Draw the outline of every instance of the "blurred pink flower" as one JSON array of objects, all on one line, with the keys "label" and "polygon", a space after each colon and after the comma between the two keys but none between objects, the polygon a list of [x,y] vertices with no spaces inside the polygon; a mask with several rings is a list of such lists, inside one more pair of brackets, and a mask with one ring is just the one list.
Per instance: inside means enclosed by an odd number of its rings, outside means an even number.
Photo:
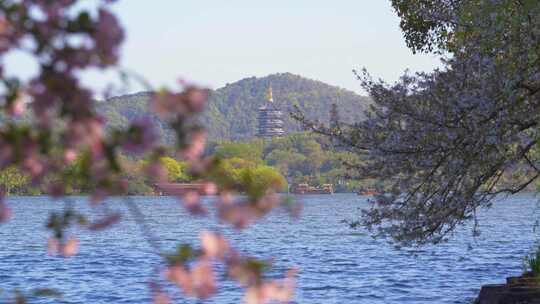
[{"label": "blurred pink flower", "polygon": [[244,304],[253,304],[278,303],[287,303],[291,301],[294,295],[295,287],[295,282],[294,277],[296,273],[296,270],[292,270],[287,273],[286,278],[278,281],[265,282],[259,285],[252,286],[247,289],[244,299]]},{"label": "blurred pink flower", "polygon": [[202,157],[191,162],[189,167],[190,171],[194,174],[203,174],[213,166],[214,162],[214,158],[210,156],[206,157]]},{"label": "blurred pink flower", "polygon": [[212,266],[209,260],[203,258],[194,265],[191,271],[182,265],[177,265],[169,267],[166,271],[166,275],[167,279],[176,284],[183,292],[187,296],[193,296],[198,298],[205,299],[214,294],[216,290],[216,284]]},{"label": "blurred pink flower", "polygon": [[171,303],[171,299],[170,298],[166,293],[162,292],[155,292],[153,296],[153,304],[169,304]]},{"label": "blurred pink flower", "polygon": [[0,141],[0,168],[4,168],[6,167],[12,162],[13,158],[13,147],[10,145]]},{"label": "blurred pink flower", "polygon": [[129,180],[125,178],[124,178],[118,181],[118,189],[117,193],[120,194],[126,194],[128,190],[129,184]]},{"label": "blurred pink flower", "polygon": [[227,204],[220,203],[218,207],[218,217],[223,221],[232,225],[238,229],[243,229],[254,223],[257,219],[261,217],[262,215],[259,210],[258,210],[246,202],[235,202],[237,203]]},{"label": "blurred pink flower", "polygon": [[195,291],[195,295],[199,298],[204,299],[208,298],[215,293],[216,289],[216,283],[211,263],[208,259],[203,258],[193,267],[192,272],[192,278],[194,283]]},{"label": "blurred pink flower", "polygon": [[60,253],[65,257],[70,257],[76,255],[78,251],[79,244],[79,240],[74,238],[71,238],[61,246],[61,250]]},{"label": "blurred pink flower", "polygon": [[44,163],[39,159],[37,155],[33,154],[26,157],[23,162],[23,168],[34,178],[41,176],[45,169]]},{"label": "blurred pink flower", "polygon": [[93,191],[89,199],[91,204],[95,205],[100,203],[108,196],[108,192],[104,189],[97,189]]},{"label": "blurred pink flower", "polygon": [[216,184],[212,182],[204,182],[202,192],[206,195],[214,195],[218,193],[218,188]]},{"label": "blurred pink flower", "polygon": [[208,99],[209,91],[204,89],[200,89],[193,86],[188,86],[185,91],[185,101],[190,112],[193,113],[199,113],[203,111],[207,100]]},{"label": "blurred pink flower", "polygon": [[76,160],[77,156],[77,154],[76,150],[69,148],[64,151],[64,162],[67,166],[68,165],[72,163]]},{"label": "blurred pink flower", "polygon": [[115,213],[107,216],[95,222],[88,226],[88,229],[94,231],[101,230],[107,228],[112,225],[120,221],[121,217],[121,213]]},{"label": "blurred pink flower", "polygon": [[70,257],[76,255],[78,251],[79,241],[75,238],[69,238],[66,242],[62,242],[57,239],[53,237],[50,237],[47,242],[48,254],[54,256],[59,254],[65,257]]},{"label": "blurred pink flower", "polygon": [[58,198],[65,194],[65,185],[57,182],[55,182],[49,185],[47,193],[54,198]]},{"label": "blurred pink flower", "polygon": [[7,221],[11,218],[12,213],[10,208],[7,206],[5,202],[0,202],[0,223],[3,223]]},{"label": "blurred pink flower", "polygon": [[20,117],[26,110],[26,105],[29,101],[29,97],[25,92],[21,91],[19,91],[15,100],[11,103],[7,109],[7,113],[12,116],[16,117]]},{"label": "blurred pink flower", "polygon": [[218,217],[223,221],[230,224],[239,229],[243,229],[252,224],[264,216],[275,207],[279,205],[281,201],[276,193],[271,191],[258,200],[256,201],[248,201],[246,200],[234,202],[230,193],[225,192],[220,194],[220,199],[218,205]]},{"label": "blurred pink flower", "polygon": [[118,53],[119,47],[124,38],[124,33],[115,16],[107,10],[103,8],[99,10],[99,19],[93,34],[96,50],[99,54],[100,61],[101,61],[99,65],[103,67],[108,65],[115,64],[118,60]]},{"label": "blurred pink flower", "polygon": [[153,161],[151,162],[145,166],[145,172],[147,176],[157,183],[163,183],[167,182],[167,171],[166,169],[160,161]]},{"label": "blurred pink flower", "polygon": [[213,258],[223,259],[225,255],[229,249],[229,245],[226,239],[220,234],[207,231],[203,231],[200,235],[201,243],[203,251],[206,257]]},{"label": "blurred pink flower", "polygon": [[193,295],[194,291],[193,283],[192,281],[190,272],[182,265],[176,265],[167,268],[165,274],[166,278],[173,283],[174,283],[188,296]]},{"label": "blurred pink flower", "polygon": [[53,237],[49,237],[47,241],[47,248],[48,254],[52,256],[57,255],[60,250],[60,245],[59,240]]},{"label": "blurred pink flower", "polygon": [[26,105],[23,103],[19,101],[15,101],[10,107],[8,110],[8,114],[18,117],[22,115],[25,111],[26,109]]},{"label": "blurred pink flower", "polygon": [[177,96],[178,94],[174,94],[166,91],[162,91],[153,95],[151,102],[151,106],[152,110],[158,114],[163,117],[167,117],[176,114],[183,114],[185,111],[185,106],[181,102],[177,102]]},{"label": "blurred pink flower", "polygon": [[70,120],[68,123],[67,132],[68,130],[68,146],[80,146],[90,148],[93,158],[99,158],[103,153],[103,145],[102,141],[104,133],[103,127],[104,123],[102,118],[97,117],[84,118],[86,119]]},{"label": "blurred pink flower", "polygon": [[197,215],[201,215],[206,214],[206,209],[202,206],[199,193],[196,191],[187,191],[182,197],[182,202],[184,207],[192,214]]},{"label": "blurred pink flower", "polygon": [[177,115],[182,115],[198,113],[202,112],[205,106],[209,91],[205,89],[201,89],[194,86],[188,86],[182,93],[174,93],[167,91],[162,91],[157,93],[153,96],[151,104],[153,111],[154,111],[163,117],[174,117]]},{"label": "blurred pink flower", "polygon": [[227,258],[226,263],[227,267],[227,272],[228,276],[235,280],[240,284],[244,286],[252,286],[256,285],[260,283],[262,279],[261,274],[258,270],[250,266],[252,258],[240,256],[240,254],[233,250]]},{"label": "blurred pink flower", "polygon": [[229,205],[233,203],[234,196],[233,195],[231,192],[232,191],[221,191],[219,195],[219,200],[220,204]]},{"label": "blurred pink flower", "polygon": [[184,158],[189,162],[193,162],[199,159],[204,151],[206,141],[207,137],[207,131],[196,131],[191,136],[191,141],[188,146],[182,153]]},{"label": "blurred pink flower", "polygon": [[8,20],[4,17],[6,16],[0,16],[0,36],[5,35],[9,32],[10,28],[10,24]]},{"label": "blurred pink flower", "polygon": [[145,152],[151,148],[156,144],[158,136],[155,131],[153,122],[148,118],[139,118],[132,121],[127,134],[126,135],[122,146],[125,151],[131,153],[137,154],[141,154]]}]

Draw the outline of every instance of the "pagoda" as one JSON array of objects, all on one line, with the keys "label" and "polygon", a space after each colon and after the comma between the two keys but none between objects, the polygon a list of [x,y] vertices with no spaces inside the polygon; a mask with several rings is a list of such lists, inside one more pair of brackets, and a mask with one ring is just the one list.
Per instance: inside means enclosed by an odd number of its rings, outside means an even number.
[{"label": "pagoda", "polygon": [[262,106],[258,110],[258,129],[257,136],[263,138],[271,138],[277,136],[283,136],[285,132],[284,131],[283,113],[274,103],[271,85],[268,90],[267,97],[267,102]]}]

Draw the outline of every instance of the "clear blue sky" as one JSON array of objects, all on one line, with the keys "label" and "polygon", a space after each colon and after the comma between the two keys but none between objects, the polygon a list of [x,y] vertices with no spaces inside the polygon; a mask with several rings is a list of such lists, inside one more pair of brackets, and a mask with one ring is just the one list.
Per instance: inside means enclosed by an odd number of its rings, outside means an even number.
[{"label": "clear blue sky", "polygon": [[116,10],[127,29],[128,37],[123,49],[123,65],[137,71],[156,85],[174,83],[178,76],[216,88],[249,76],[260,76],[280,72],[291,72],[360,92],[357,82],[350,70],[365,67],[375,76],[394,82],[407,67],[414,71],[428,71],[439,65],[439,60],[432,55],[414,55],[407,49],[399,28],[399,21],[392,9],[389,0],[293,0],[254,1],[250,0],[196,0],[184,1],[172,0],[137,1],[122,0],[116,6]]},{"label": "clear blue sky", "polygon": [[[274,0],[270,1],[252,0],[155,0],[151,1],[135,0],[120,0],[114,7],[127,31],[127,39],[122,50],[122,65],[141,74],[155,86],[173,85],[178,77],[213,88],[251,76],[264,76],[272,73],[287,72],[298,74],[362,93],[350,70],[365,67],[375,76],[393,82],[408,68],[412,71],[428,71],[439,65],[439,60],[432,55],[414,55],[406,47],[399,28],[399,21],[392,9],[389,0]],[[85,81],[96,87],[102,86],[106,78],[101,72],[85,76]],[[15,60],[18,71],[25,69],[23,60]],[[136,87],[129,90],[134,91],[141,89]]]}]

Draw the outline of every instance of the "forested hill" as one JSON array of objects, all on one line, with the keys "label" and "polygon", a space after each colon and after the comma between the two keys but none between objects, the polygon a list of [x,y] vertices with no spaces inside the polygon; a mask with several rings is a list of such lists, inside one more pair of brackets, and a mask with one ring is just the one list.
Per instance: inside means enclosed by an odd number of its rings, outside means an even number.
[{"label": "forested hill", "polygon": [[[362,118],[364,109],[369,105],[369,98],[357,94],[353,92],[310,79],[288,73],[281,73],[259,78],[254,77],[243,79],[211,92],[208,108],[203,118],[205,124],[209,130],[212,139],[248,139],[254,136],[256,131],[257,109],[266,102],[266,96],[268,88],[271,84],[273,91],[274,101],[285,113],[285,127],[288,132],[301,131],[301,126],[290,117],[289,113],[296,104],[311,119],[328,122],[332,102],[337,104],[341,120],[349,122]],[[149,94],[144,93],[116,97],[100,103],[99,107],[104,113],[111,125],[123,124],[135,117],[149,115],[146,106]],[[169,132],[160,124],[162,134],[167,142],[171,139]]]}]

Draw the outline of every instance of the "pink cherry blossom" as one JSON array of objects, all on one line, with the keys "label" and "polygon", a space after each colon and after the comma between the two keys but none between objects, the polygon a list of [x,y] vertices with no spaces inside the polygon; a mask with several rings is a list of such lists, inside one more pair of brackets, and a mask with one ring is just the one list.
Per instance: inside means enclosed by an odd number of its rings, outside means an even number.
[{"label": "pink cherry blossom", "polygon": [[207,231],[203,231],[200,235],[201,243],[204,254],[208,257],[211,258],[223,259],[230,248],[228,243],[226,239],[220,234],[215,233]]},{"label": "pink cherry blossom", "polygon": [[191,270],[182,265],[178,265],[172,266],[167,269],[165,274],[168,280],[178,285],[179,288],[183,291],[185,295],[205,299],[214,294],[216,290],[216,283],[211,263],[208,259],[202,258],[193,266]]},{"label": "pink cherry blossom", "polygon": [[203,90],[193,86],[189,86],[185,91],[185,96],[186,104],[190,112],[195,113],[199,113],[203,111],[208,97],[208,90]]},{"label": "pink cherry blossom", "polygon": [[259,285],[252,286],[247,289],[244,299],[244,304],[255,304],[278,303],[287,303],[291,301],[294,295],[295,287],[295,282],[294,277],[296,274],[296,270],[289,270],[285,279],[268,282],[265,282]]},{"label": "pink cherry blossom", "polygon": [[194,284],[195,290],[195,295],[199,298],[203,299],[207,299],[215,293],[216,289],[216,284],[215,277],[213,271],[212,266],[209,260],[203,257],[192,269],[192,279]]},{"label": "pink cherry blossom", "polygon": [[176,94],[165,91],[162,91],[155,94],[154,95],[151,102],[152,110],[160,115],[165,118],[179,114],[182,115],[187,112],[187,108],[185,104],[182,100],[182,95],[177,93]]},{"label": "pink cherry blossom", "polygon": [[0,223],[2,223],[6,222],[10,219],[12,214],[11,209],[7,206],[5,202],[0,202]]},{"label": "pink cherry blossom", "polygon": [[7,113],[11,116],[15,117],[19,117],[24,114],[26,110],[26,106],[29,101],[29,97],[25,92],[21,91],[19,91],[16,98],[9,105],[7,109]]},{"label": "pink cherry blossom", "polygon": [[88,226],[88,229],[94,231],[101,230],[109,227],[110,226],[115,224],[120,221],[121,217],[122,216],[118,213],[114,213],[107,216],[95,222]]},{"label": "pink cherry blossom", "polygon": [[182,265],[174,265],[166,269],[165,274],[166,278],[173,283],[175,283],[185,294],[189,296],[193,295],[194,291],[193,283],[192,281],[190,272]]},{"label": "pink cherry blossom", "polygon": [[162,183],[167,182],[167,171],[166,169],[161,162],[157,161],[153,161],[145,166],[145,172],[147,176],[157,183]]},{"label": "pink cherry blossom", "polygon": [[47,246],[48,250],[48,254],[54,256],[59,254],[64,257],[71,257],[77,254],[79,245],[79,240],[75,238],[70,238],[66,241],[60,241],[54,237],[48,238]]},{"label": "pink cherry blossom", "polygon": [[280,204],[279,196],[273,192],[269,192],[258,200],[253,202],[251,201],[243,200],[234,202],[230,193],[229,194],[225,193],[220,194],[220,200],[218,206],[218,217],[223,221],[230,224],[239,229],[243,229],[254,223],[259,219],[264,216],[274,208]]},{"label": "pink cherry blossom", "polygon": [[204,151],[206,141],[207,137],[207,131],[197,131],[191,135],[191,141],[186,149],[182,153],[183,156],[187,161],[194,162],[199,159]]},{"label": "pink cherry blossom", "polygon": [[57,182],[53,182],[55,183],[50,184],[48,188],[48,194],[54,198],[58,198],[65,194],[65,185]]},{"label": "pink cherry blossom", "polygon": [[73,121],[75,120],[68,121],[68,140],[70,146],[78,146],[87,147],[95,158],[99,158],[103,153],[103,141],[102,141],[104,133],[103,127],[104,123],[102,118],[98,117],[92,117]]},{"label": "pink cherry blossom", "polygon": [[118,60],[118,45],[124,40],[124,33],[118,22],[117,18],[106,9],[99,9],[99,21],[93,34],[94,40],[95,38],[96,49],[99,53],[101,61],[99,65],[101,66],[105,66],[116,63]]},{"label": "pink cherry blossom", "polygon": [[204,182],[202,192],[206,195],[214,195],[218,193],[218,188],[216,184],[212,182]]},{"label": "pink cherry blossom", "polygon": [[72,238],[65,242],[61,247],[60,253],[65,257],[70,257],[76,255],[78,251],[79,244],[79,240],[74,238]]},{"label": "pink cherry blossom", "polygon": [[8,166],[13,160],[13,147],[7,144],[2,143],[0,139],[0,168],[4,168]]},{"label": "pink cherry blossom", "polygon": [[258,210],[246,202],[239,202],[231,204],[219,204],[218,209],[218,215],[221,220],[232,225],[236,228],[243,229],[254,223],[260,216]]},{"label": "pink cherry blossom", "polygon": [[108,196],[108,192],[104,189],[95,189],[97,190],[93,191],[90,197],[90,200],[91,204],[96,205],[101,203]]},{"label": "pink cherry blossom", "polygon": [[33,178],[37,178],[41,176],[44,173],[45,167],[44,163],[39,159],[37,155],[33,154],[28,156],[27,157],[23,162],[23,167]]},{"label": "pink cherry blossom", "polygon": [[183,115],[199,113],[203,111],[209,94],[208,90],[201,89],[194,86],[188,86],[182,93],[173,93],[166,91],[162,91],[157,93],[153,96],[151,104],[153,110],[164,118],[171,117],[178,115]]},{"label": "pink cherry blossom", "polygon": [[158,137],[154,129],[154,125],[149,118],[139,118],[133,120],[130,125],[129,129],[124,139],[123,144],[123,149],[127,152],[137,154],[141,154],[147,151],[153,147],[156,143]]},{"label": "pink cherry blossom", "polygon": [[182,202],[184,207],[192,214],[201,215],[206,214],[206,210],[203,206],[201,202],[200,195],[197,191],[187,191],[182,197]]},{"label": "pink cherry blossom", "polygon": [[60,250],[60,244],[57,238],[51,237],[47,239],[47,248],[48,254],[52,256],[57,255]]},{"label": "pink cherry blossom", "polygon": [[75,149],[71,149],[69,148],[64,151],[64,162],[67,166],[68,165],[72,163],[76,160],[77,156],[77,153]]},{"label": "pink cherry blossom", "polygon": [[153,296],[153,304],[169,304],[171,303],[171,299],[170,298],[166,293],[162,292],[155,292]]}]

